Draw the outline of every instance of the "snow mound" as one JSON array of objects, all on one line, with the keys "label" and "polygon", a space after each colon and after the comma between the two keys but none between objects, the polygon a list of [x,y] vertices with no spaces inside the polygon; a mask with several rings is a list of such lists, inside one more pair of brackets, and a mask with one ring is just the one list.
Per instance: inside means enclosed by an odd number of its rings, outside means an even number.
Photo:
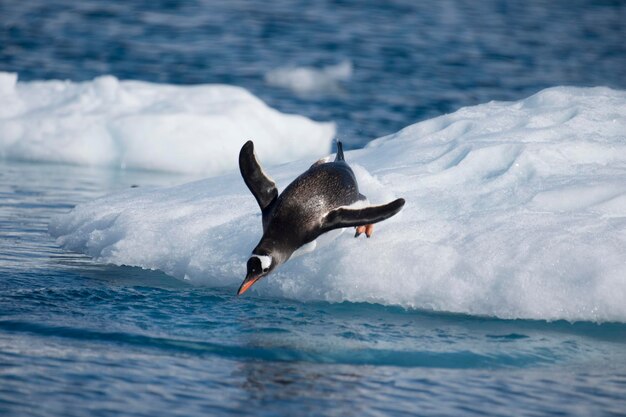
[{"label": "snow mound", "polygon": [[[409,126],[398,133],[372,142],[367,148],[346,153],[346,158],[353,166],[363,191],[374,204],[403,196],[407,202],[402,213],[377,225],[372,239],[353,239],[353,232],[326,234],[313,251],[291,260],[253,287],[252,292],[304,300],[367,302],[476,315],[552,320],[626,321],[626,96],[626,92],[602,88],[556,87],[517,102],[490,102]],[[79,206],[50,223],[50,232],[65,249],[83,252],[103,262],[154,268],[196,284],[237,288],[245,274],[245,261],[261,235],[261,218],[255,202],[236,173],[217,179],[208,179],[171,188],[150,190],[136,189]],[[311,163],[302,161],[267,170],[282,188]]]},{"label": "snow mound", "polygon": [[353,67],[351,61],[343,61],[335,65],[330,65],[320,69],[309,67],[289,67],[279,68],[268,72],[265,76],[266,83],[273,86],[285,88],[301,95],[307,95],[323,93],[330,93],[340,91],[341,87],[341,82],[349,81],[352,75]]},{"label": "snow mound", "polygon": [[283,114],[267,106],[260,100],[242,88],[224,85],[175,86],[135,81],[120,81],[112,76],[103,76],[87,82],[76,83],[65,81],[18,82],[16,73],[0,73],[0,157],[19,160],[52,162],[215,175],[236,169],[236,158],[231,158],[248,139],[254,140],[261,155],[268,165],[282,163],[329,152],[335,129],[333,123],[318,123],[301,116]]}]

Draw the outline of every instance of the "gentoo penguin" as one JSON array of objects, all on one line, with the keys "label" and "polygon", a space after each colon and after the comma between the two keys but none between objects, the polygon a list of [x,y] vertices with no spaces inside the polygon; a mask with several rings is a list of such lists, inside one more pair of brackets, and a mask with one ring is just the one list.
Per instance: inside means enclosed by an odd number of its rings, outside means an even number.
[{"label": "gentoo penguin", "polygon": [[259,204],[262,214],[263,236],[247,262],[247,274],[237,293],[242,294],[261,278],[289,259],[293,252],[302,246],[313,241],[322,234],[334,229],[350,227],[357,227],[355,237],[364,232],[370,238],[374,223],[387,219],[400,211],[405,203],[404,199],[400,198],[384,205],[374,206],[366,206],[366,197],[359,193],[358,185],[353,171],[345,161],[341,142],[337,142],[337,153],[334,162],[327,162],[323,159],[316,162],[306,171],[298,177],[279,195],[275,183],[265,174],[255,156],[253,141],[248,141],[242,148],[239,155],[239,165],[242,176],[247,186]]}]

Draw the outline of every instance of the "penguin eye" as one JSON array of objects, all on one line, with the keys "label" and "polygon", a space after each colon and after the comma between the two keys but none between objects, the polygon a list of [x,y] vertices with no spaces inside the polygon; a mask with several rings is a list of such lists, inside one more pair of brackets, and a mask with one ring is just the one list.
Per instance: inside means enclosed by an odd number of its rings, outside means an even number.
[{"label": "penguin eye", "polygon": [[263,268],[263,272],[267,272],[269,269],[270,268]]}]

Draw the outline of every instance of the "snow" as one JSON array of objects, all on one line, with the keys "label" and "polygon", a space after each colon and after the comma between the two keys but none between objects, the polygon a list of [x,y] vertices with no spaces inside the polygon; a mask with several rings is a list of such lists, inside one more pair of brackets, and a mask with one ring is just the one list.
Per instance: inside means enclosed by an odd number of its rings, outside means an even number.
[{"label": "snow", "polygon": [[[346,160],[353,166],[363,192],[374,205],[402,196],[408,201],[399,215],[376,225],[372,239],[353,239],[353,232],[323,235],[310,252],[291,260],[258,283],[245,296],[265,295],[303,300],[368,302],[412,308],[499,317],[552,320],[626,321],[626,96],[626,92],[602,88],[554,87],[518,102],[489,102],[409,126],[398,133],[373,141],[367,148],[346,153]],[[131,190],[83,204],[51,222],[50,232],[65,249],[83,252],[102,262],[156,269],[198,285],[231,287],[234,294],[245,275],[247,258],[261,236],[261,219],[258,207],[237,173],[169,188]],[[293,178],[308,167],[317,157],[267,169],[282,190]]]},{"label": "snow", "polygon": [[102,76],[90,81],[77,83],[66,81],[17,82],[17,74],[0,72],[0,157],[19,160],[51,162],[212,175],[218,175],[235,169],[237,160],[231,156],[249,139],[254,139],[261,157],[270,165],[328,153],[335,130],[333,123],[318,123],[301,116],[283,114],[271,108],[242,88],[225,85],[178,86],[134,81],[121,81],[112,76]]},{"label": "snow", "polygon": [[305,96],[326,93],[333,93],[341,91],[341,83],[349,81],[352,76],[353,68],[352,63],[346,60],[334,65],[331,65],[320,68],[308,67],[296,67],[292,66],[274,69],[266,74],[265,81],[269,85],[288,89],[299,95]]}]

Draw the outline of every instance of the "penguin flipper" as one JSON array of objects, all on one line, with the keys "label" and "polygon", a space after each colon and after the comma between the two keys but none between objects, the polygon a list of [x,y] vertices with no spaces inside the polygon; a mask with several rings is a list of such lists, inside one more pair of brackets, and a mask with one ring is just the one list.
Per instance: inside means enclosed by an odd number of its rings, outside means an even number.
[{"label": "penguin flipper", "polygon": [[391,217],[399,212],[405,204],[405,199],[399,198],[387,204],[356,209],[352,209],[347,207],[342,207],[332,210],[326,215],[323,227],[324,232],[339,228],[362,226],[379,222]]},{"label": "penguin flipper", "polygon": [[264,211],[277,199],[278,191],[275,184],[264,172],[254,154],[254,146],[252,141],[247,141],[241,149],[239,156],[239,165],[241,174],[247,186],[257,201],[262,211]]}]

